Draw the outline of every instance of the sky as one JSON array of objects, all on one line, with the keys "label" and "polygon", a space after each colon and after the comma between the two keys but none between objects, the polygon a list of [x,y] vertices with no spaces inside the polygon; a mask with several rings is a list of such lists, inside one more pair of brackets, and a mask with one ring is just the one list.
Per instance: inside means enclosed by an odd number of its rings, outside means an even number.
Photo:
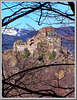
[{"label": "sky", "polygon": [[[35,20],[38,21],[39,20],[39,16],[37,14],[39,13],[40,15],[40,10],[38,13],[34,12],[29,14],[26,16],[22,17],[18,19],[13,22],[12,21],[9,25],[8,23],[8,27],[12,27],[24,29],[33,29],[31,28],[38,30],[42,28],[43,27],[47,27],[51,26],[55,28],[67,26],[67,25],[74,26],[74,23],[70,24],[69,25],[70,20],[65,18],[63,22],[66,24],[57,24],[60,23],[60,21],[58,18],[56,21],[56,18],[49,17],[51,18],[47,17],[46,18],[46,19],[42,17],[41,20],[43,23],[46,23],[39,26],[37,22],[33,21]],[[8,16],[12,14],[16,11],[20,9],[19,8],[20,6],[13,8],[12,9],[2,10],[2,19],[7,16]],[[59,5],[56,5],[52,7],[59,9],[58,10],[60,9],[62,11],[67,12],[67,9],[69,14],[73,12],[71,11],[70,7],[63,5],[65,6],[61,5],[63,6]],[[6,6],[10,7],[15,5],[17,5],[15,4],[19,2],[6,2],[2,3],[2,9],[6,8]],[[44,14],[45,12],[45,14],[48,12],[43,11]],[[51,16],[51,11],[50,14]],[[66,3],[65,1],[64,3]],[[55,22],[56,24],[54,24]],[[5,28],[4,26],[3,28]]]}]

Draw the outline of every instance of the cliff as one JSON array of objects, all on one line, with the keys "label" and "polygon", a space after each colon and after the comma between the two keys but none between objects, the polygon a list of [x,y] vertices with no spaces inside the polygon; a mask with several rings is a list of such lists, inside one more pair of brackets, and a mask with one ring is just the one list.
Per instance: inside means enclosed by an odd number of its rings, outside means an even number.
[{"label": "cliff", "polygon": [[[2,55],[2,59],[3,71],[5,78],[7,78],[12,75],[20,71],[22,71],[26,69],[33,68],[41,66],[44,66],[52,64],[70,64],[75,62],[74,57],[71,51],[61,45],[61,38],[57,36],[57,34],[54,29],[55,28],[49,27],[45,28],[43,28],[39,30],[38,34],[29,39],[28,37],[27,42],[28,43],[26,43],[21,40],[16,41],[13,45],[13,49],[6,50]],[[69,87],[69,83],[71,87],[74,86],[74,65],[64,65],[62,66],[58,65],[60,66],[55,66],[47,67],[40,69],[36,69],[36,71],[31,72],[24,74],[27,75],[22,77],[24,78],[21,79],[23,83],[31,89],[36,90],[36,91],[42,89],[48,89],[50,86],[47,84],[55,85],[53,86],[58,86],[58,80],[60,86]],[[67,91],[65,90],[60,89],[62,88],[56,89],[55,87],[55,92],[59,95],[64,96],[62,95],[66,94],[72,90]],[[12,82],[10,79],[9,81],[13,83],[15,83],[16,80],[21,77],[21,74],[17,75],[18,76],[13,77]],[[24,97],[30,96],[29,97],[33,96],[34,97],[39,97],[36,95],[32,95],[24,94]],[[73,93],[71,97],[74,97],[74,95]],[[41,82],[45,82],[44,84]],[[11,94],[13,93],[11,90]],[[72,79],[70,78],[71,76],[72,78]],[[45,85],[46,84],[48,85]],[[15,91],[14,92],[15,94]]]}]

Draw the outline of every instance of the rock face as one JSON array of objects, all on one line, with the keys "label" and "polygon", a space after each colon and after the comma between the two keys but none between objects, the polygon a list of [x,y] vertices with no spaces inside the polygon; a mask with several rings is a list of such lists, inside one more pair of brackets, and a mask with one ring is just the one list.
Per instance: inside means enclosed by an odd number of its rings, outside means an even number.
[{"label": "rock face", "polygon": [[[5,78],[6,78],[11,75],[12,75],[12,71],[16,69],[15,67],[18,61],[17,60],[16,55],[13,51],[9,49],[9,50],[4,51],[3,55],[2,56],[2,66],[3,64]],[[18,68],[17,68],[18,70],[20,69]],[[16,74],[16,71],[15,72]],[[14,74],[14,73],[13,72],[13,74]]]},{"label": "rock face", "polygon": [[[57,66],[57,64],[68,64],[74,63],[74,57],[71,51],[66,48],[65,49],[62,45],[61,47],[61,38],[57,36],[57,35],[55,32],[54,28],[44,28],[40,29],[37,35],[29,39],[27,39],[27,43],[26,43],[21,40],[16,41],[13,45],[13,49],[10,50],[10,49],[3,52],[2,57],[3,75],[4,73],[5,78],[7,78],[12,75],[19,72],[23,71],[23,72],[18,74],[13,77],[12,77],[6,82],[10,81],[9,82],[20,86],[28,88],[27,90],[31,89],[32,90],[30,91],[35,91],[32,95],[32,92],[30,95],[29,91],[24,91],[20,89],[17,88],[17,92],[16,89],[12,89],[8,94],[7,97],[41,97],[37,94],[40,93],[46,93],[50,95],[55,93],[55,96],[64,96],[68,94],[70,95],[66,96],[67,97],[75,97],[74,92],[70,94],[69,94],[73,89],[75,87],[74,84],[75,83],[74,80],[75,72],[74,70],[75,66],[73,65],[61,65]],[[5,88],[8,88],[7,84],[6,86],[5,84]],[[52,35],[50,34],[55,33],[56,35]],[[56,64],[55,66],[52,66],[52,64]],[[44,95],[43,97],[48,97]],[[53,97],[54,96],[49,96],[49,97]],[[24,71],[27,70],[26,72]],[[7,92],[6,90],[5,92]],[[48,66],[49,65],[51,66]],[[69,89],[70,88],[72,89]]]}]

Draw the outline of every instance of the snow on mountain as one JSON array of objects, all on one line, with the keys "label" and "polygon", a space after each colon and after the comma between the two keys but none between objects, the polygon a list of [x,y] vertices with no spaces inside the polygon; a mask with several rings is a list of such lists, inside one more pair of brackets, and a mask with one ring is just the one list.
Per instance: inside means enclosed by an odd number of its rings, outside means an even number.
[{"label": "snow on mountain", "polygon": [[2,29],[2,34],[4,34],[14,36],[21,36],[27,34],[27,32],[30,30],[23,29],[11,28],[5,28],[7,29],[3,28]]},{"label": "snow on mountain", "polygon": [[27,38],[30,38],[37,34],[37,31],[35,30],[31,31],[33,30],[22,29],[14,28],[5,28],[7,29],[2,28],[2,33],[1,31],[2,35],[2,51],[4,51],[8,49],[11,49],[13,47],[13,43],[17,40],[23,40],[25,43],[27,40]]}]

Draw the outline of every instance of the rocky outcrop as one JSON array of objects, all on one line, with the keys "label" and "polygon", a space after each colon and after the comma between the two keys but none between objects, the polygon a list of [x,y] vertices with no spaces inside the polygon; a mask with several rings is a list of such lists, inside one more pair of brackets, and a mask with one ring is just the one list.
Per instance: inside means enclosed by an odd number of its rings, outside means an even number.
[{"label": "rocky outcrop", "polygon": [[[15,68],[16,65],[18,61],[16,57],[16,54],[13,51],[9,49],[9,50],[4,51],[4,53],[2,54],[2,65],[3,65],[4,73],[6,79],[9,76],[19,71],[18,70],[19,70],[19,68]],[[15,69],[17,69],[16,71]],[[14,71],[15,70],[15,71]]]}]

